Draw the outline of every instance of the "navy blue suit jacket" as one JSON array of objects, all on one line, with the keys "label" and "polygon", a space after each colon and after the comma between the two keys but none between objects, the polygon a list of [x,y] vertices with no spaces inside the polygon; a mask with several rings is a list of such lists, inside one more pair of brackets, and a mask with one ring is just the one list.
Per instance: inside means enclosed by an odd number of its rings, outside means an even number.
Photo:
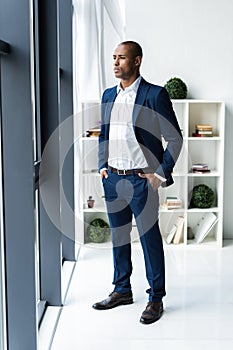
[{"label": "navy blue suit jacket", "polygon": [[[137,93],[133,113],[133,125],[136,138],[144,154],[149,166],[146,172],[155,172],[165,178],[166,182],[162,186],[168,186],[173,183],[172,174],[173,168],[178,157],[182,146],[182,135],[168,94],[165,88],[146,82],[142,77]],[[109,131],[110,120],[112,107],[117,95],[117,86],[105,90],[102,97],[101,114],[101,129],[99,139],[99,170],[104,167],[108,168],[108,153]],[[165,150],[162,144],[162,135],[167,143]]]}]

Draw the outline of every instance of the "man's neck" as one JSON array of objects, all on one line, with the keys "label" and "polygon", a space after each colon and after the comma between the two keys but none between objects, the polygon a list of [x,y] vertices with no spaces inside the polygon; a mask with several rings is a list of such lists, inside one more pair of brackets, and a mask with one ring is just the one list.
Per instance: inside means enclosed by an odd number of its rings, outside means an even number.
[{"label": "man's neck", "polygon": [[124,80],[122,79],[120,83],[121,86],[123,90],[133,84],[139,76],[140,75],[138,72],[138,74],[128,79]]}]

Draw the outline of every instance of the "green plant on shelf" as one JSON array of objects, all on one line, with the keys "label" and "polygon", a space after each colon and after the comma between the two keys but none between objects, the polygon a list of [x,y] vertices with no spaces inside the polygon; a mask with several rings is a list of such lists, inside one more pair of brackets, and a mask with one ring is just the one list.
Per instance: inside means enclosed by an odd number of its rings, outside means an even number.
[{"label": "green plant on shelf", "polygon": [[170,79],[169,79],[164,86],[167,91],[169,95],[170,99],[185,99],[187,96],[187,88],[186,84],[179,78],[175,77]]},{"label": "green plant on shelf", "polygon": [[204,184],[199,184],[194,187],[192,191],[192,195],[190,203],[190,208],[209,208],[213,205],[215,198],[215,194],[213,190],[208,186]]},{"label": "green plant on shelf", "polygon": [[90,223],[87,229],[87,236],[89,241],[95,243],[101,243],[105,242],[109,239],[110,235],[110,229],[109,224],[102,219],[100,218],[94,218]]}]

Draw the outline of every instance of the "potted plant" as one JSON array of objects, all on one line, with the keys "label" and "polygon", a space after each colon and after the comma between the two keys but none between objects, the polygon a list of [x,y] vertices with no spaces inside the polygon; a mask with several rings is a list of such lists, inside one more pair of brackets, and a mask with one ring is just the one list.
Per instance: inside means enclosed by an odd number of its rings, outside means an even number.
[{"label": "potted plant", "polygon": [[193,208],[210,208],[214,202],[215,198],[215,195],[213,190],[208,186],[204,184],[200,184],[195,186],[192,191],[192,195],[190,203],[190,207]]},{"label": "potted plant", "polygon": [[167,81],[165,85],[164,86],[167,91],[169,95],[170,99],[185,99],[187,96],[187,88],[186,84],[179,78],[175,77]]},{"label": "potted plant", "polygon": [[101,243],[105,242],[109,239],[110,233],[110,229],[109,224],[102,219],[100,218],[94,218],[90,223],[87,229],[87,237],[90,242],[97,243]]}]

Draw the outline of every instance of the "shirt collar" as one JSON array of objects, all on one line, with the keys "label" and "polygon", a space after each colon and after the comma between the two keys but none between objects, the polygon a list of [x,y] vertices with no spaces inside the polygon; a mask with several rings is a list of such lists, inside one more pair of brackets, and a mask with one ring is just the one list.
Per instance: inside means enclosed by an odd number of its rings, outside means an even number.
[{"label": "shirt collar", "polygon": [[142,78],[140,75],[132,84],[123,90],[120,84],[120,82],[118,83],[117,88],[117,94],[121,91],[123,91],[127,93],[131,91],[134,91],[132,92],[137,93],[138,88],[140,84]]}]

